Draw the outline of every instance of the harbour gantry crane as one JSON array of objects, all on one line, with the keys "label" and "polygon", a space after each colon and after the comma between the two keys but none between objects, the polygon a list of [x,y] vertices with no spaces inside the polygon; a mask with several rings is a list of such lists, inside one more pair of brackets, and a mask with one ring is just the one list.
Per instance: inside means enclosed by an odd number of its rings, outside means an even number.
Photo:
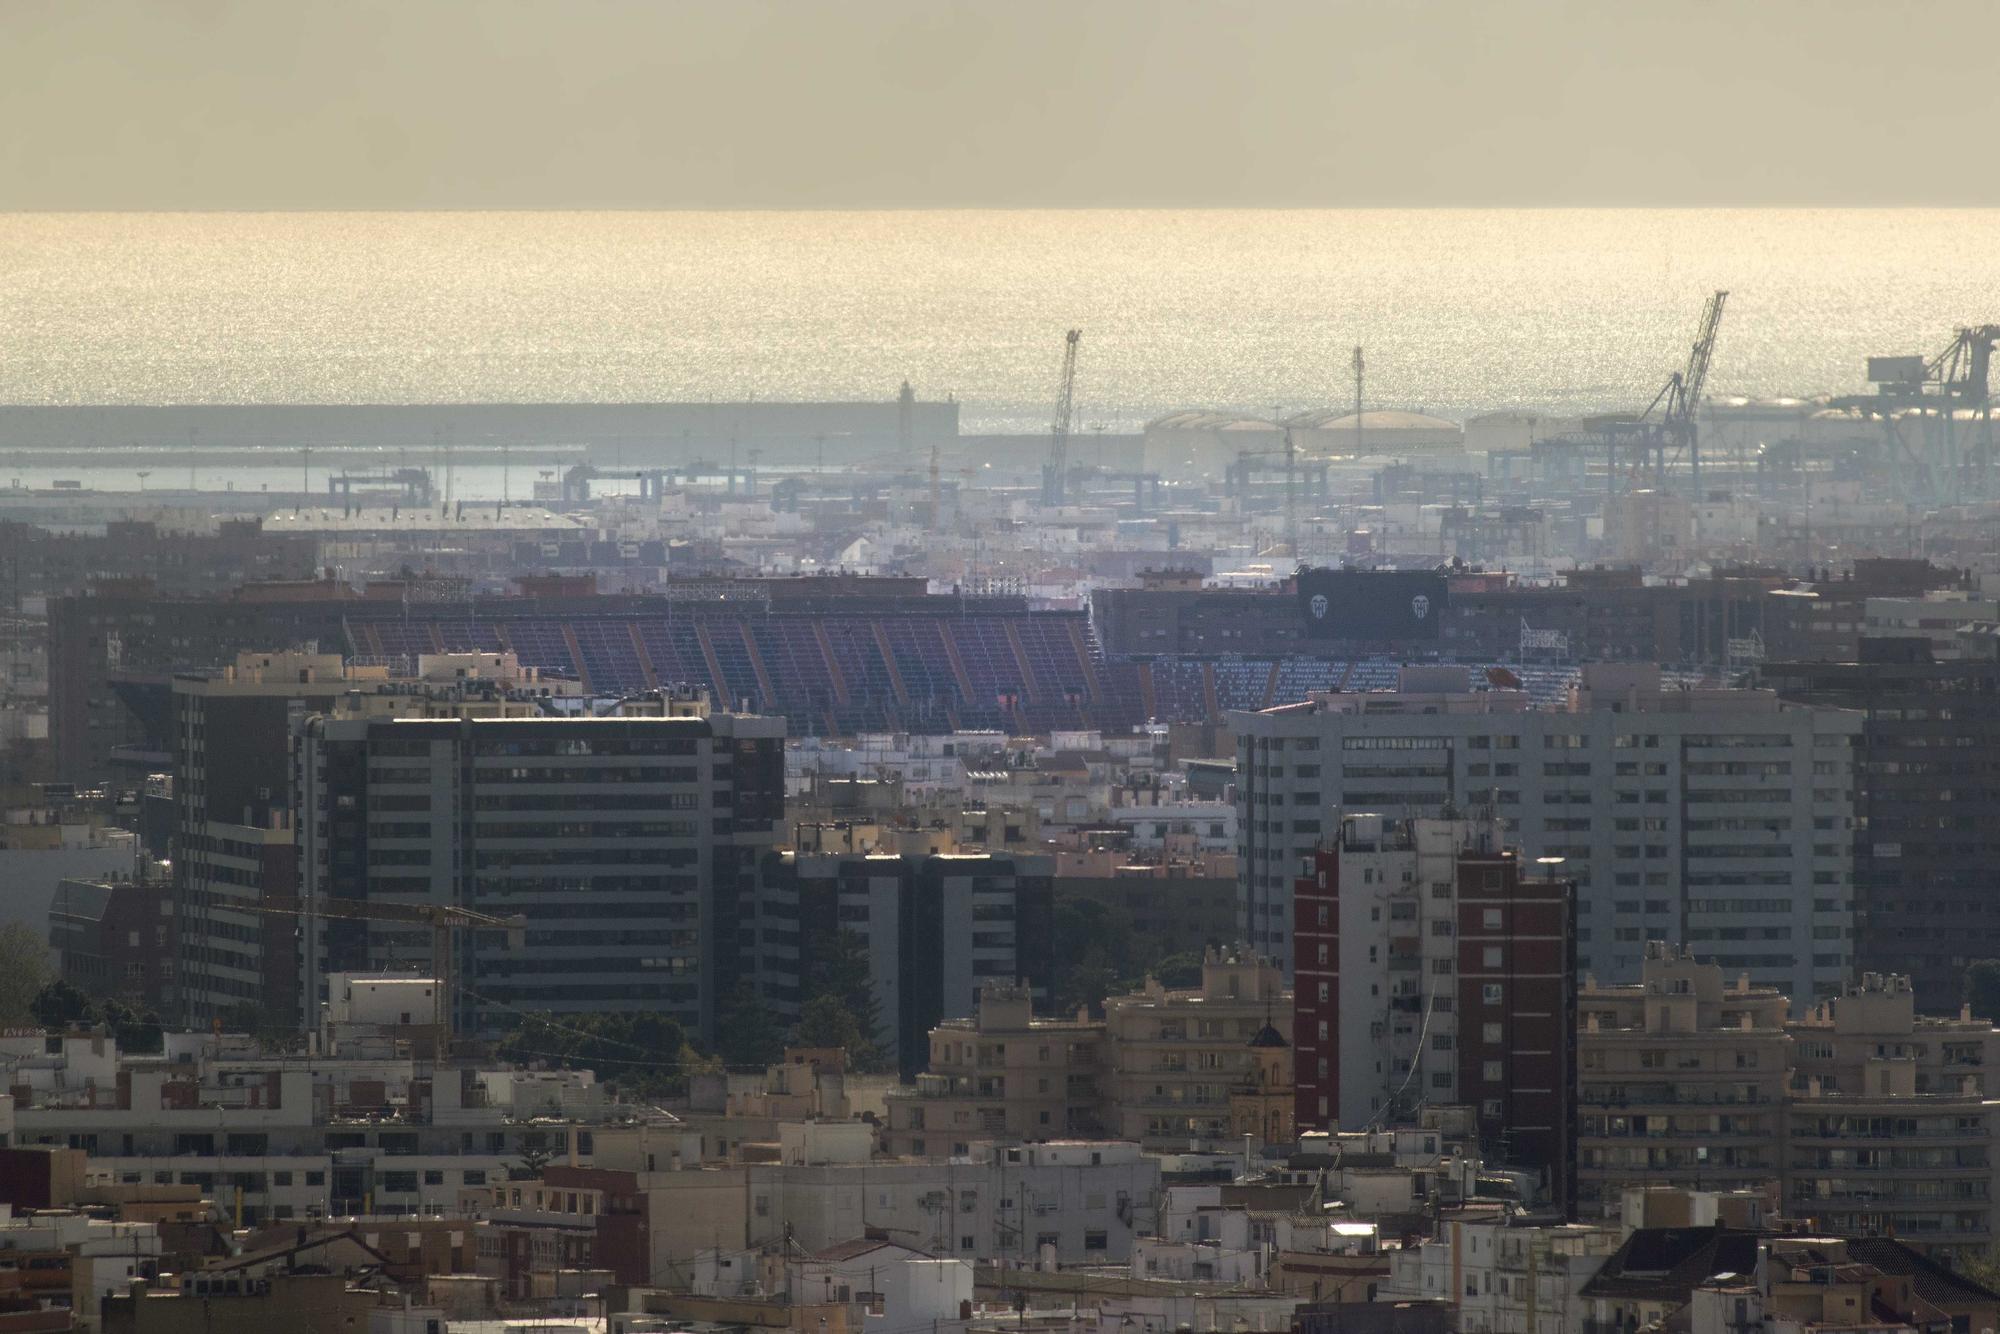
[{"label": "harbour gantry crane", "polygon": [[1280,422],[1284,443],[1277,447],[1238,451],[1236,459],[1225,466],[1223,493],[1238,500],[1247,512],[1252,495],[1255,474],[1282,468],[1284,476],[1283,515],[1283,538],[1296,558],[1299,550],[1298,502],[1302,491],[1308,496],[1320,501],[1327,499],[1329,470],[1326,458],[1303,458],[1299,456],[1291,427]]},{"label": "harbour gantry crane", "polygon": [[326,897],[311,900],[293,896],[267,896],[252,911],[295,918],[301,928],[301,955],[308,961],[307,974],[311,984],[305,989],[309,1006],[317,992],[316,970],[312,965],[318,949],[309,924],[313,918],[427,926],[432,934],[432,967],[437,976],[435,1021],[448,1051],[454,1036],[456,984],[451,934],[457,930],[485,930],[506,932],[510,951],[524,948],[526,919],[519,915],[501,918],[452,904],[402,903],[387,901]]},{"label": "harbour gantry crane", "polygon": [[[1676,458],[1685,453],[1689,463],[1692,500],[1700,503],[1700,462],[1697,415],[1727,297],[1727,290],[1716,290],[1706,303],[1685,370],[1673,374],[1647,411],[1663,404],[1658,458],[1664,460],[1665,448],[1672,448]],[[1658,465],[1663,478],[1665,463]]]},{"label": "harbour gantry crane", "polygon": [[1065,500],[1068,439],[1072,424],[1074,384],[1078,349],[1081,336],[1081,329],[1070,329],[1066,334],[1064,356],[1056,403],[1052,421],[1049,459],[1044,469],[1042,493],[1043,503],[1048,506],[1060,506]]},{"label": "harbour gantry crane", "polygon": [[[1927,500],[1943,501],[1967,494],[1983,499],[1991,494],[1993,458],[1990,379],[1993,351],[2000,338],[2000,323],[1958,328],[1951,344],[1935,356],[1877,356],[1868,358],[1868,379],[1877,386],[1874,394],[1834,398],[1830,406],[1880,420],[1891,445],[1925,482]],[[1922,434],[1914,447],[1901,433],[1901,425],[1913,420]],[[1958,430],[1968,426],[1975,437],[1968,445]]]},{"label": "harbour gantry crane", "polygon": [[1616,414],[1594,419],[1580,432],[1550,437],[1534,444],[1538,457],[1570,459],[1578,470],[1592,453],[1603,454],[1607,494],[1617,491],[1622,475],[1619,460],[1634,480],[1642,477],[1650,462],[1654,486],[1664,486],[1669,464],[1685,453],[1689,463],[1693,499],[1701,498],[1697,415],[1728,293],[1718,289],[1707,301],[1685,367],[1672,373],[1640,414]]}]

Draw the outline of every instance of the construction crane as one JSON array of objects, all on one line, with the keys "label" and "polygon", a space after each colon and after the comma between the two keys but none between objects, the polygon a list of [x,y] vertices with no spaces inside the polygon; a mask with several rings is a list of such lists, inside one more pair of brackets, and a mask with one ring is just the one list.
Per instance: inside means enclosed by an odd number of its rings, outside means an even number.
[{"label": "construction crane", "polygon": [[1072,422],[1074,385],[1078,347],[1081,336],[1080,329],[1071,329],[1066,334],[1064,356],[1055,409],[1052,420],[1049,460],[1044,469],[1042,493],[1043,503],[1048,506],[1060,506],[1065,500],[1068,442]]},{"label": "construction crane", "polygon": [[300,949],[310,960],[316,948],[306,923],[312,917],[329,919],[428,926],[432,936],[432,966],[436,974],[436,1022],[448,1051],[454,1036],[455,995],[454,960],[451,937],[454,930],[491,930],[507,932],[509,950],[524,949],[526,917],[501,918],[451,904],[406,903],[329,897],[314,901],[292,896],[268,896],[248,910],[298,919],[304,939]]}]

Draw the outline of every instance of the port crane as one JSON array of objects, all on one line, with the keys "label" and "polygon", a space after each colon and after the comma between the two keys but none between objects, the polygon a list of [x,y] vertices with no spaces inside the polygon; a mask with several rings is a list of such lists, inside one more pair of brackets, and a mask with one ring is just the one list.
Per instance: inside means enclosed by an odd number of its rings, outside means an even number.
[{"label": "port crane", "polygon": [[1660,423],[1659,446],[1655,452],[1657,478],[1663,481],[1666,467],[1665,449],[1673,448],[1675,460],[1683,455],[1689,460],[1691,497],[1700,502],[1700,461],[1697,416],[1728,294],[1726,290],[1716,290],[1706,303],[1685,370],[1673,373],[1641,418],[1650,417],[1654,408],[1664,406]]},{"label": "port crane", "polygon": [[[1881,421],[1890,447],[1923,479],[1930,500],[1948,500],[1962,488],[1982,497],[1990,493],[1993,452],[1990,373],[1994,348],[2000,341],[2000,323],[1958,328],[1951,343],[1935,356],[1877,356],[1868,358],[1868,377],[1876,392],[1832,399],[1830,406]],[[1921,431],[1914,444],[1902,431],[1912,421]]]},{"label": "port crane", "polygon": [[1253,475],[1259,471],[1284,470],[1284,538],[1294,556],[1298,556],[1298,496],[1302,474],[1310,481],[1311,494],[1320,499],[1327,496],[1328,466],[1325,459],[1299,459],[1291,427],[1280,423],[1284,444],[1271,448],[1239,451],[1235,460],[1226,466],[1224,472],[1224,495],[1234,497],[1247,508],[1253,487]]},{"label": "port crane", "polygon": [[1068,440],[1072,426],[1074,386],[1077,356],[1081,335],[1081,329],[1070,329],[1065,336],[1065,348],[1056,402],[1052,420],[1049,458],[1043,473],[1042,498],[1044,505],[1060,506],[1065,500],[1068,460]]},{"label": "port crane", "polygon": [[1623,475],[1638,479],[1650,468],[1655,486],[1663,486],[1670,467],[1687,458],[1692,498],[1700,499],[1700,460],[1697,416],[1728,294],[1726,290],[1716,290],[1706,302],[1685,367],[1672,373],[1644,409],[1636,415],[1619,414],[1596,418],[1583,431],[1535,442],[1537,455],[1579,457],[1598,451],[1604,456],[1607,494],[1616,491]]},{"label": "port crane", "polygon": [[311,918],[422,926],[430,929],[432,965],[437,977],[435,1022],[448,1050],[454,1035],[456,980],[452,932],[463,930],[505,931],[508,950],[519,951],[525,947],[526,917],[518,915],[502,918],[452,904],[411,903],[330,897],[310,899],[294,896],[267,896],[255,905],[247,905],[249,911],[295,919],[302,930],[301,950],[310,958],[316,947],[307,924]]}]

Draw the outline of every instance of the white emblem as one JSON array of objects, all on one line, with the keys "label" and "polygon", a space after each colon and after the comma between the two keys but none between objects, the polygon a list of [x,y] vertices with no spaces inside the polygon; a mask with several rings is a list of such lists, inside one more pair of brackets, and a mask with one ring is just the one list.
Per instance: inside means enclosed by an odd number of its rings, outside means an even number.
[{"label": "white emblem", "polygon": [[1322,594],[1312,596],[1309,604],[1312,616],[1316,619],[1324,619],[1328,608],[1328,598]]},{"label": "white emblem", "polygon": [[1430,606],[1430,600],[1427,595],[1419,594],[1412,598],[1411,609],[1416,619],[1420,621],[1426,619]]}]

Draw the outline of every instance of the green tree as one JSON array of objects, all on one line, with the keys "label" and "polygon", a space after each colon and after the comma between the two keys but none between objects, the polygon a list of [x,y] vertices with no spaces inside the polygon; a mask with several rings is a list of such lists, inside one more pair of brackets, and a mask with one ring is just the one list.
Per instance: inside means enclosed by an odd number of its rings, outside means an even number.
[{"label": "green tree", "polygon": [[233,1005],[221,1014],[220,1021],[225,1032],[245,1034],[254,1037],[260,1046],[271,1052],[293,1051],[303,1046],[303,1035],[290,1023],[281,1019],[273,1012],[248,1001]]},{"label": "green tree", "polygon": [[112,999],[97,1006],[98,1020],[110,1028],[121,1051],[136,1054],[160,1053],[164,1048],[164,1030],[158,1014],[150,1010],[142,1011],[123,1001]]},{"label": "green tree", "polygon": [[837,999],[857,1020],[866,1034],[879,1031],[879,1002],[876,995],[865,941],[854,930],[843,928],[836,932],[828,947],[809,967],[803,990],[804,1001],[830,996]]},{"label": "green tree", "polygon": [[545,1145],[524,1143],[519,1153],[519,1162],[507,1166],[509,1180],[538,1180],[543,1170],[554,1158],[553,1152]]},{"label": "green tree", "polygon": [[2000,959],[1987,959],[1973,962],[1966,968],[1963,981],[1965,1001],[1970,1005],[1974,1016],[1991,1022],[2000,1021]]},{"label": "green tree", "polygon": [[34,1024],[45,1029],[60,1029],[97,1022],[97,1015],[91,999],[65,980],[58,978],[40,989],[28,1005]]},{"label": "green tree", "polygon": [[691,1053],[682,1026],[670,1016],[653,1011],[621,1011],[561,1016],[538,1014],[526,1015],[497,1047],[500,1058],[524,1064],[542,1062],[562,1068],[588,1069],[603,1083],[644,1096],[660,1096],[682,1090]]},{"label": "green tree", "polygon": [[717,1024],[717,1054],[726,1065],[745,1067],[767,1066],[783,1058],[784,1034],[776,1016],[758,991],[752,979],[742,978],[720,1003]]},{"label": "green tree", "polygon": [[871,1031],[863,1027],[861,1019],[836,996],[822,995],[805,1002],[793,1038],[794,1045],[805,1047],[842,1048],[846,1050],[850,1067],[860,1072],[874,1072],[887,1063],[875,1043]]},{"label": "green tree", "polygon": [[1991,1291],[2000,1291],[2000,1256],[1990,1249],[1979,1255],[1961,1255],[1953,1266],[1960,1276]]},{"label": "green tree", "polygon": [[35,998],[54,977],[47,944],[37,932],[26,924],[15,922],[0,928],[0,1026],[21,1027],[35,1022],[31,1007]]},{"label": "green tree", "polygon": [[[863,1073],[887,1069],[887,1058],[874,1039],[881,1028],[880,1011],[865,941],[850,928],[837,931],[826,949],[809,965],[804,982],[801,1018],[793,1033],[794,1045],[846,1048],[850,1067]],[[843,1014],[851,1023],[836,1018]]]},{"label": "green tree", "polygon": [[1159,959],[1148,971],[1165,987],[1171,989],[1194,989],[1201,985],[1203,960],[1201,954],[1196,952],[1182,952]]}]

